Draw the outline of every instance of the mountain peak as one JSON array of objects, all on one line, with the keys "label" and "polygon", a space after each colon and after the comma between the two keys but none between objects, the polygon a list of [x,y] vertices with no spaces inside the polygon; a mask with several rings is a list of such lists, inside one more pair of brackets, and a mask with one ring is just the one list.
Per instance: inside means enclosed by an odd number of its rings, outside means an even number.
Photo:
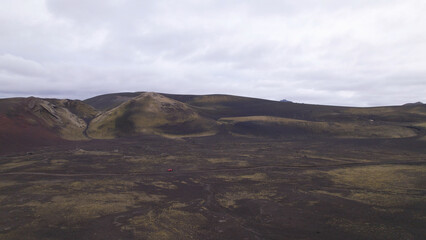
[{"label": "mountain peak", "polygon": [[[141,133],[150,133],[161,134],[181,131],[182,135],[199,131],[204,131],[204,128],[199,126],[208,126],[204,122],[207,120],[203,118],[191,107],[184,103],[153,92],[145,92],[98,116],[92,121],[88,131],[90,136],[97,138],[111,138],[122,135],[131,135]],[[189,128],[188,132],[186,128]]]}]

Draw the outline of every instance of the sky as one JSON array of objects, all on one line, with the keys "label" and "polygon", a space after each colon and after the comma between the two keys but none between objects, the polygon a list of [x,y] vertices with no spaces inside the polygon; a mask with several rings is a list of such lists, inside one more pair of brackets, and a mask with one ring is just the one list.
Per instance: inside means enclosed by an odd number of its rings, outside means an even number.
[{"label": "sky", "polygon": [[183,94],[228,94],[276,100],[285,99],[295,102],[317,104],[366,107],[371,106],[398,105],[419,101],[426,102],[426,0],[248,0],[157,0],[153,1],[137,0],[0,0],[0,98],[33,96],[78,99],[84,99],[106,93],[144,91]]}]

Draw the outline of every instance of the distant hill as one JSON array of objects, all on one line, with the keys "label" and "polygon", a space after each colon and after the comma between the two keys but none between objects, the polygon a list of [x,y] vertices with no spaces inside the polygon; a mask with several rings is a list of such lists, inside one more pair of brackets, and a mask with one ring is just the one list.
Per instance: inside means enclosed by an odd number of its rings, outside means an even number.
[{"label": "distant hill", "polygon": [[416,102],[414,103],[407,103],[402,106],[420,106],[425,104],[421,102]]},{"label": "distant hill", "polygon": [[108,94],[97,96],[84,100],[85,103],[101,111],[103,111],[111,109],[118,106],[122,103],[132,99],[133,98],[141,94],[142,92],[129,93],[125,92],[127,93],[118,93]]},{"label": "distant hill", "polygon": [[216,134],[223,134],[253,137],[304,137],[308,136],[350,138],[402,138],[423,136],[426,126],[426,105],[418,103],[391,107],[360,108],[301,104],[227,95],[184,95],[136,92],[134,93],[116,93],[97,96],[83,101],[63,99],[19,98],[0,99],[0,146],[4,147],[19,148],[23,146],[53,144],[62,141],[75,141],[133,136],[141,134],[152,134],[167,137],[192,137]]}]

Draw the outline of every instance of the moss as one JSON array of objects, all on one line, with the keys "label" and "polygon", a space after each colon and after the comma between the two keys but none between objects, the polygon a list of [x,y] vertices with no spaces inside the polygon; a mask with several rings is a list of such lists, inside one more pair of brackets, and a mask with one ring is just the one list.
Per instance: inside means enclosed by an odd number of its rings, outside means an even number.
[{"label": "moss", "polygon": [[199,213],[193,213],[176,209],[175,207],[169,207],[169,208],[156,211],[151,210],[147,214],[131,218],[128,225],[122,227],[123,230],[131,230],[137,239],[146,239],[150,240],[167,239],[199,239],[199,233],[202,232],[202,228],[207,224],[207,219]]},{"label": "moss", "polygon": [[121,155],[118,153],[109,152],[103,151],[89,151],[81,149],[79,149],[72,152],[76,155],[87,155],[104,156],[116,156]]},{"label": "moss", "polygon": [[135,102],[130,100],[129,104],[125,105],[125,108],[123,114],[115,119],[115,128],[118,132],[126,134],[130,134],[134,133],[135,129],[135,125],[133,121],[131,119],[132,115],[136,113],[131,109],[134,108]]},{"label": "moss", "polygon": [[336,193],[325,191],[316,191],[325,194],[332,195],[372,205],[387,207],[398,207],[425,202],[426,198],[422,193],[424,190],[424,182],[419,181],[419,176],[423,175],[426,170],[426,166],[385,165],[381,166],[373,166],[350,168],[341,169],[329,171],[328,174],[333,182],[338,185],[344,185],[350,189],[355,189],[346,194]]},{"label": "moss", "polygon": [[359,167],[340,169],[327,172],[335,183],[345,184],[361,188],[374,190],[378,189],[392,191],[400,191],[404,192],[409,189],[414,189],[418,188],[423,190],[423,186],[418,183],[418,177],[426,172],[426,166],[387,165],[383,165],[379,166],[375,166]]},{"label": "moss", "polygon": [[2,180],[1,182],[0,180],[0,189],[3,188],[17,185],[19,183],[15,181],[6,180]]},{"label": "moss", "polygon": [[29,206],[33,208],[36,214],[39,218],[52,224],[68,226],[77,224],[84,221],[113,213],[116,213],[126,211],[127,207],[130,207],[134,205],[134,196],[131,194],[121,194],[103,193],[101,194],[82,194],[59,196],[53,197],[51,201],[46,203],[36,202],[36,201],[25,204],[25,206]]},{"label": "moss", "polygon": [[295,119],[267,116],[250,116],[248,117],[230,117],[218,119],[220,122],[230,124],[236,127],[237,134],[245,134],[249,133],[254,134],[284,135],[293,134],[316,134],[331,135],[349,138],[400,138],[413,137],[418,134],[412,129],[402,126],[388,124],[374,125],[363,122],[324,122],[300,120]]},{"label": "moss", "polygon": [[253,173],[255,174],[243,175],[218,175],[215,177],[223,179],[226,181],[237,181],[246,180],[259,181],[263,181],[267,180],[268,176],[264,173]]},{"label": "moss", "polygon": [[126,181],[113,179],[93,180],[78,181],[68,180],[57,182],[53,181],[36,181],[32,185],[21,190],[23,196],[31,195],[31,198],[22,198],[19,203],[10,202],[3,207],[24,208],[30,208],[37,220],[44,224],[59,226],[76,226],[91,219],[115,213],[127,211],[129,208],[133,208],[145,203],[161,202],[166,196],[147,193],[133,190],[134,183],[130,181]]},{"label": "moss", "polygon": [[[234,159],[224,158],[208,158],[207,161],[212,164],[222,165],[225,164],[229,166],[233,166],[244,167],[249,165],[247,161]],[[246,157],[250,157],[249,155]]]},{"label": "moss", "polygon": [[216,199],[220,205],[226,208],[237,207],[236,203],[238,200],[249,199],[253,199],[257,200],[262,199],[270,199],[270,198],[275,196],[277,194],[269,190],[262,190],[260,191],[255,192],[249,191],[230,191],[216,195]]},{"label": "moss", "polygon": [[153,182],[151,184],[157,187],[165,189],[177,189],[177,186],[169,182],[157,181]]},{"label": "moss", "polygon": [[413,239],[413,237],[410,233],[405,231],[401,228],[397,227],[393,227],[386,225],[373,222],[358,221],[350,220],[342,218],[335,218],[328,221],[327,224],[337,227],[344,231],[360,237],[360,238],[371,239]]},{"label": "moss", "polygon": [[16,161],[15,159],[15,161],[3,164],[0,164],[0,171],[10,170],[21,167],[26,166],[28,166],[37,163],[36,161]]}]

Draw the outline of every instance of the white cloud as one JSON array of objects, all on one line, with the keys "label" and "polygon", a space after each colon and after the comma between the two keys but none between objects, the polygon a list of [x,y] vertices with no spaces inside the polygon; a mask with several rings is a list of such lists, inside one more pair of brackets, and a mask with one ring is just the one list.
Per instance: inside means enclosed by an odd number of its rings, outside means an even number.
[{"label": "white cloud", "polygon": [[9,54],[2,54],[4,55],[0,55],[0,70],[5,73],[16,75],[24,75],[32,77],[46,76],[47,75],[47,71],[45,67],[41,64],[35,61],[30,60],[20,57]]},{"label": "white cloud", "polygon": [[425,101],[426,81],[426,22],[426,2],[418,0],[341,1],[337,0],[317,1],[313,0],[287,1],[282,0],[216,1],[209,0],[197,1],[191,0],[173,1],[169,0],[147,1],[125,0],[6,0],[0,10],[0,86],[0,97],[7,97],[14,93],[22,95],[39,95],[53,97],[83,98],[103,93],[125,91],[151,91],[200,94],[211,93],[225,93],[280,100],[284,98],[300,102],[324,104],[364,106],[398,104],[417,101]]}]

